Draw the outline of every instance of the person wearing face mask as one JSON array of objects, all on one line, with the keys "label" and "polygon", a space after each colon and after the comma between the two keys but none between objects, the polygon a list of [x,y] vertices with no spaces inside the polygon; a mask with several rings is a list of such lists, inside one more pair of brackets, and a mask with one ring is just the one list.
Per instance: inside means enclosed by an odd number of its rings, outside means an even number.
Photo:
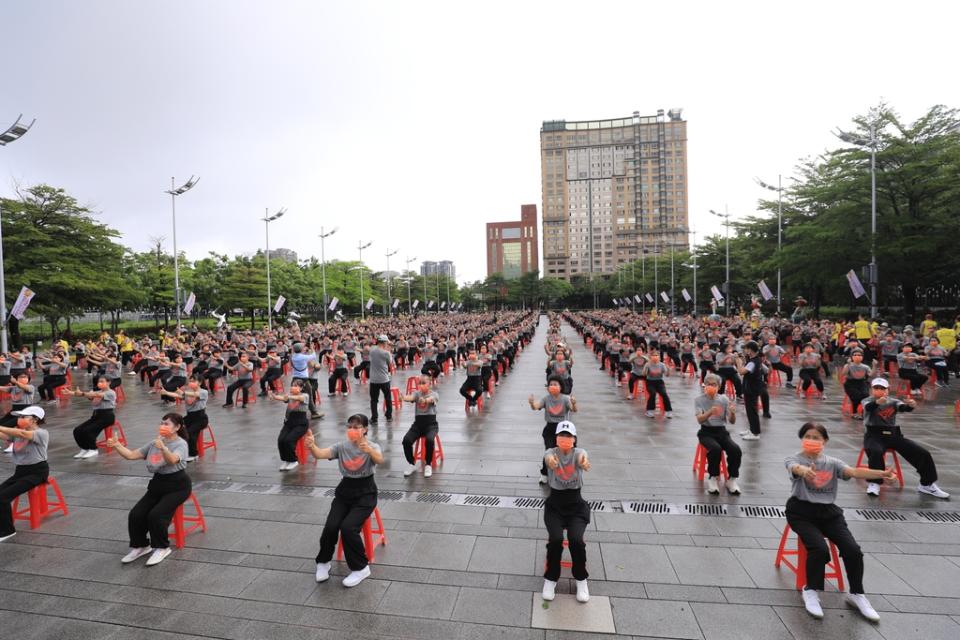
[{"label": "person wearing face mask", "polygon": [[102,376],[95,380],[95,390],[84,392],[77,387],[72,394],[77,397],[85,397],[89,399],[94,408],[92,416],[73,430],[73,436],[81,450],[72,457],[79,459],[85,459],[98,457],[97,438],[102,431],[116,422],[115,413],[117,394],[109,386],[109,380]]},{"label": "person wearing face mask", "polygon": [[851,413],[854,419],[863,419],[857,410],[861,405],[862,401],[870,395],[868,381],[871,375],[879,375],[863,362],[863,350],[857,349],[851,353],[851,361],[845,364],[841,370],[840,377],[843,381],[844,391],[850,400],[852,409]]},{"label": "person wearing face mask", "polygon": [[201,386],[203,379],[203,374],[194,374],[185,387],[175,391],[161,391],[162,395],[177,399],[183,400],[186,406],[186,413],[184,417],[184,423],[187,434],[188,452],[187,462],[192,462],[196,460],[199,454],[198,447],[199,434],[209,425],[209,419],[205,411],[209,392]]},{"label": "person wearing face mask", "polygon": [[707,487],[708,493],[715,495],[719,494],[720,463],[722,454],[726,453],[728,476],[726,486],[728,493],[738,496],[741,492],[737,482],[742,458],[741,449],[731,438],[725,426],[727,422],[733,425],[736,421],[736,407],[725,394],[719,393],[721,378],[716,374],[711,373],[705,376],[703,393],[694,400],[695,416],[700,426],[697,436],[699,442],[706,450],[708,470]]},{"label": "person wearing face mask", "polygon": [[242,408],[246,408],[248,400],[249,391],[253,384],[252,374],[254,367],[245,351],[239,355],[237,363],[233,365],[227,364],[226,366],[227,370],[235,372],[238,377],[236,381],[229,385],[226,392],[227,396],[227,400],[223,407],[225,408],[234,406],[234,393],[239,389],[242,394]]},{"label": "person wearing face mask", "polygon": [[45,412],[41,407],[29,406],[13,412],[17,420],[16,427],[0,426],[0,440],[12,443],[12,459],[15,466],[14,474],[0,485],[0,542],[7,540],[16,534],[12,509],[12,500],[47,481],[49,473],[47,454],[49,439],[48,431],[40,427],[44,422]]},{"label": "person wearing face mask", "polygon": [[466,375],[464,382],[461,386],[459,392],[467,401],[469,409],[476,409],[478,400],[483,391],[481,375],[482,363],[479,359],[476,349],[470,349],[468,357],[464,364]]},{"label": "person wearing face mask", "polygon": [[836,545],[843,562],[850,591],[845,600],[870,621],[876,622],[880,618],[864,594],[863,579],[863,555],[844,518],[842,509],[835,504],[839,479],[859,478],[868,480],[891,479],[895,477],[893,471],[850,467],[841,460],[822,454],[829,437],[826,428],[820,424],[809,422],[800,427],[799,434],[803,451],[787,457],[784,462],[792,480],[791,495],[786,504],[786,522],[800,539],[807,553],[805,570],[807,583],[801,592],[806,611],[818,619],[824,617],[818,593],[824,589],[825,566],[830,559],[830,552],[824,537]]},{"label": "person wearing face mask", "polygon": [[801,386],[802,393],[806,393],[812,383],[820,393],[820,400],[826,400],[824,393],[824,384],[820,377],[819,373],[821,365],[821,356],[814,351],[814,345],[807,343],[803,346],[803,351],[798,358],[798,362],[800,369],[799,375],[803,382]]},{"label": "person wearing face mask", "polygon": [[[862,402],[864,423],[866,428],[863,443],[863,448],[867,455],[869,468],[882,471],[885,466],[884,458],[886,449],[893,449],[915,468],[921,477],[918,492],[943,499],[949,498],[949,494],[937,486],[937,471],[931,453],[914,441],[904,438],[896,420],[897,413],[914,411],[916,403],[911,397],[905,401],[889,397],[889,382],[883,378],[875,378],[871,384],[872,390],[871,397]],[[879,495],[881,482],[868,483],[867,493],[875,496]]]},{"label": "person wearing face mask", "polygon": [[[545,450],[556,447],[556,425],[567,420],[570,412],[577,412],[576,399],[571,395],[561,394],[562,380],[554,375],[548,379],[548,392],[540,401],[536,401],[534,395],[529,395],[528,400],[531,410],[545,410],[546,424],[542,432]],[[547,484],[548,480],[546,463],[542,461],[539,484]]]},{"label": "person wearing face mask", "polygon": [[439,429],[437,421],[437,405],[440,397],[431,387],[431,379],[429,375],[421,375],[418,380],[418,390],[411,394],[402,396],[403,401],[415,403],[415,417],[414,422],[403,438],[402,443],[404,454],[409,466],[404,472],[404,477],[408,477],[416,472],[417,468],[413,453],[414,443],[422,436],[425,441],[424,477],[431,477],[434,455],[435,439]]},{"label": "person wearing face mask", "polygon": [[192,491],[192,482],[186,471],[188,449],[186,430],[181,416],[176,413],[168,413],[162,417],[155,440],[137,449],[132,450],[120,444],[115,435],[107,444],[127,460],[146,460],[147,470],[154,474],[148,485],[146,493],[129,512],[128,523],[131,550],[120,562],[128,564],[147,554],[151,554],[146,563],[150,567],[160,563],[171,553],[168,530],[176,509],[188,499]]},{"label": "person wearing face mask", "polygon": [[745,440],[760,440],[760,421],[757,409],[757,405],[759,400],[765,418],[770,418],[770,402],[766,382],[766,374],[770,371],[763,363],[759,353],[760,349],[757,342],[750,340],[743,345],[743,352],[746,362],[739,364],[738,371],[743,377],[743,388],[745,412],[748,420],[749,429],[740,433],[741,437]]},{"label": "person wearing face mask", "polygon": [[641,370],[641,377],[646,380],[647,390],[646,417],[653,418],[656,405],[656,395],[660,396],[662,400],[666,418],[672,418],[672,405],[666,390],[664,378],[670,375],[669,370],[660,360],[660,354],[656,351],[651,351],[648,361]]},{"label": "person wearing face mask", "polygon": [[296,468],[299,464],[296,454],[296,444],[306,432],[309,427],[308,413],[310,388],[302,389],[302,384],[297,378],[291,382],[289,394],[274,394],[272,391],[268,392],[271,399],[286,402],[286,408],[284,422],[278,437],[278,449],[281,460],[280,471],[286,471]]},{"label": "person wearing face mask", "polygon": [[29,383],[29,375],[24,371],[22,371],[11,380],[12,384],[0,386],[0,391],[10,393],[12,406],[10,412],[0,418],[0,426],[8,427],[12,427],[16,426],[19,419],[13,412],[22,410],[31,405],[35,402],[35,387]]},{"label": "person wearing face mask", "polygon": [[555,433],[556,447],[546,450],[544,461],[548,471],[548,484],[550,491],[544,505],[544,522],[548,532],[548,542],[546,546],[546,565],[542,595],[543,600],[552,601],[555,597],[555,591],[560,575],[565,529],[572,562],[572,573],[577,585],[576,599],[580,602],[587,602],[589,598],[586,563],[586,546],[583,538],[585,529],[590,522],[590,507],[581,496],[583,473],[591,468],[586,450],[576,447],[576,427],[571,421],[557,423]]},{"label": "person wearing face mask", "polygon": [[41,399],[50,401],[50,403],[56,402],[56,389],[66,384],[67,365],[63,363],[63,358],[60,354],[56,354],[51,358],[46,358],[38,356],[37,361],[43,364],[44,379],[42,384],[38,388]]},{"label": "person wearing face mask", "polygon": [[374,467],[384,461],[380,446],[367,440],[368,418],[362,414],[355,414],[347,420],[346,439],[327,448],[318,447],[312,432],[306,431],[306,445],[317,460],[337,460],[342,479],[335,490],[334,499],[320,538],[320,548],[316,560],[316,582],[328,581],[333,556],[337,546],[338,536],[342,541],[346,561],[351,572],[341,583],[346,587],[355,587],[371,574],[360,533],[362,527],[377,505],[377,488],[374,478]]}]

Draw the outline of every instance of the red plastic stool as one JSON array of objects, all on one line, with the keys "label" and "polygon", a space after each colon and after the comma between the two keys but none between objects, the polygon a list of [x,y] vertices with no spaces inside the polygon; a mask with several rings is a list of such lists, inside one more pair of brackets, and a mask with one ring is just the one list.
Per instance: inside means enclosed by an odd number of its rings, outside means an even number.
[{"label": "red plastic stool", "polygon": [[223,376],[214,379],[212,393],[215,394],[218,389],[225,392],[226,388]]},{"label": "red plastic stool", "polygon": [[[342,395],[350,394],[351,388],[349,379],[338,378],[336,385],[336,392]],[[344,391],[344,386],[345,384],[346,391]]]},{"label": "red plastic stool", "polygon": [[[401,400],[399,388],[395,387],[390,387],[390,402],[392,403],[392,407],[398,409],[402,406],[402,400]],[[383,401],[383,408],[386,412],[387,404],[387,398],[385,397]]]},{"label": "red plastic stool", "polygon": [[[426,462],[425,437],[420,437],[415,441],[413,453],[414,463],[421,461]],[[434,452],[432,466],[436,466],[437,462],[442,462],[444,458],[444,454],[442,444],[439,435],[435,435]]]},{"label": "red plastic stool", "polygon": [[[805,567],[807,552],[798,535],[796,539],[796,549],[786,549],[788,537],[791,532],[789,525],[785,525],[778,549],[775,564],[778,569],[782,562],[796,574],[796,589],[801,590],[806,584],[806,572]],[[826,566],[825,579],[835,579],[840,592],[844,592],[844,583],[838,551],[833,542],[828,540],[831,559]],[[797,556],[796,564],[792,564],[787,558],[791,556]]]},{"label": "red plastic stool", "polygon": [[57,387],[55,391],[56,396],[60,403],[60,406],[63,407],[68,405],[71,397],[73,397],[73,393],[68,386],[64,385],[63,386]]},{"label": "red plastic stool", "polygon": [[954,411],[955,417],[956,417],[960,418],[960,400],[959,400],[955,403],[954,407]]},{"label": "red plastic stool", "polygon": [[[247,404],[255,404],[257,401],[256,385],[252,385],[247,391],[248,395]],[[234,401],[235,404],[242,404],[242,397],[243,389],[241,387],[236,389],[235,394],[235,402],[233,398],[226,399],[229,401]]]},{"label": "red plastic stool", "polygon": [[768,385],[776,384],[778,386],[783,386],[783,382],[779,370],[773,368],[768,375]]},{"label": "red plastic stool", "polygon": [[114,389],[116,396],[116,402],[120,403],[126,400],[125,392],[122,384]]},{"label": "red plastic stool", "polygon": [[[702,481],[706,475],[708,463],[707,456],[707,450],[702,444],[698,443],[693,464],[693,470],[699,481]],[[725,452],[721,450],[720,471],[720,477],[730,478],[728,471]]]},{"label": "red plastic stool", "polygon": [[412,395],[418,389],[419,381],[419,376],[411,376],[407,378],[406,385],[406,391],[405,395]]},{"label": "red plastic stool", "polygon": [[308,449],[306,445],[305,436],[302,436],[297,442],[295,449],[295,454],[297,458],[299,464],[302,465],[306,463],[309,457],[308,453]]},{"label": "red plastic stool", "polygon": [[[199,432],[197,440],[197,447],[198,457],[203,458],[207,449],[217,449],[217,445],[213,430],[212,429],[212,425],[208,424],[204,429]],[[208,431],[209,432],[210,442],[205,441],[204,433]]]},{"label": "red plastic stool", "polygon": [[[65,516],[69,515],[67,504],[54,477],[49,477],[45,482],[27,491],[28,499],[28,506],[23,509],[18,509],[20,495],[15,498],[12,507],[14,520],[29,520],[31,529],[37,529],[43,520],[49,516],[59,511]],[[56,497],[56,501],[50,501],[48,494],[48,488],[52,488]]]},{"label": "red plastic stool", "polygon": [[841,408],[841,415],[846,416],[852,417],[854,414],[862,416],[863,410],[862,405],[859,405],[856,410],[856,412],[854,412],[851,401],[849,396],[844,395],[844,397]]},{"label": "red plastic stool", "polygon": [[637,379],[633,384],[630,390],[630,394],[635,399],[639,398],[641,395],[646,393],[646,385],[645,381],[641,379]]},{"label": "red plastic stool", "polygon": [[113,431],[116,427],[118,441],[122,446],[127,446],[127,441],[121,422],[117,421],[105,428],[102,433],[102,439],[97,442],[98,449],[104,449],[107,454],[111,453],[114,450],[106,443],[114,436]]},{"label": "red plastic stool", "polygon": [[[483,410],[484,397],[483,399],[483,392],[481,391],[476,397],[477,402],[476,405],[478,412]],[[469,412],[471,407],[470,408],[470,404],[469,399],[465,399],[465,411]]]},{"label": "red plastic stool", "polygon": [[[884,453],[884,463],[887,467],[887,456],[891,455],[896,476],[901,488],[905,486],[901,465],[899,459],[895,450],[891,449],[886,449]],[[865,449],[861,449],[855,465],[858,468],[868,468],[868,465],[862,464],[865,453]]]},{"label": "red plastic stool", "polygon": [[194,493],[191,493],[187,500],[187,503],[192,500],[196,513],[195,515],[187,516],[184,512],[184,506],[186,502],[182,504],[176,510],[171,525],[174,529],[173,536],[174,544],[177,549],[183,548],[185,544],[185,539],[188,534],[199,529],[206,533],[206,526],[204,516],[202,510]]},{"label": "red plastic stool", "polygon": [[368,375],[366,369],[361,369],[359,379],[359,383],[362,384],[366,384],[368,381]]},{"label": "red plastic stool", "polygon": [[[913,387],[911,382],[903,378],[899,378],[897,386],[894,392],[896,396],[903,397],[910,397],[915,389]],[[922,387],[918,390],[920,391],[920,399],[925,399],[925,393]]]},{"label": "red plastic stool", "polygon": [[[386,546],[387,542],[387,538],[378,507],[375,507],[371,515],[364,523],[361,532],[362,537],[368,562],[372,563],[375,559],[375,547],[377,544]],[[343,558],[343,550],[342,539],[338,539],[336,558],[340,562]],[[376,523],[376,529],[370,521],[375,519]],[[379,536],[379,540],[374,541],[374,536]]]},{"label": "red plastic stool", "polygon": [[801,383],[796,386],[796,392],[799,397],[812,398],[819,397],[823,394],[816,387],[814,383],[811,383],[809,387],[804,391]]},{"label": "red plastic stool", "polygon": [[[572,561],[566,561],[561,559],[560,564],[561,568],[572,568],[573,564]],[[569,549],[569,545],[568,540],[564,539],[563,542],[563,548]],[[545,559],[544,568],[545,572],[547,568],[547,560]]]},{"label": "red plastic stool", "polygon": [[725,393],[731,401],[736,401],[736,389],[733,381],[728,379],[725,384]]},{"label": "red plastic stool", "polygon": [[282,378],[275,378],[271,383],[271,388],[275,394],[284,394],[284,383]]}]

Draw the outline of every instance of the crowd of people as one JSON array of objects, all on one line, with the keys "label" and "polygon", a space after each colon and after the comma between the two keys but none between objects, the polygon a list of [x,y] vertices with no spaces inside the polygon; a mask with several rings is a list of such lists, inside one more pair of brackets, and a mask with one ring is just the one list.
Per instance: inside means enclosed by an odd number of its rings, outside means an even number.
[{"label": "crowd of people", "polygon": [[[438,381],[454,368],[465,370],[460,392],[468,413],[477,412],[532,338],[540,319],[536,312],[498,313],[401,317],[244,331],[224,327],[211,331],[193,330],[136,340],[122,333],[71,346],[64,341],[34,358],[29,348],[0,355],[0,391],[9,395],[11,410],[0,421],[0,438],[8,440],[17,471],[0,489],[0,542],[15,534],[8,501],[46,480],[48,436],[40,401],[55,403],[64,395],[89,399],[94,413],[73,430],[78,459],[96,459],[100,433],[115,422],[126,372],[165,401],[183,402],[184,414],[169,411],[161,418],[155,439],[134,450],[112,437],[106,444],[128,460],[144,460],[153,480],[129,516],[130,553],[121,560],[128,564],[149,553],[148,566],[161,562],[170,552],[166,533],[176,508],[189,498],[191,487],[187,465],[198,457],[198,438],[209,423],[207,404],[222,391],[224,410],[246,410],[252,393],[286,404],[277,444],[281,472],[296,468],[299,441],[318,460],[336,460],[341,476],[316,555],[318,583],[327,580],[337,540],[341,537],[350,573],[342,583],[352,587],[371,575],[359,531],[378,503],[373,470],[385,460],[380,446],[367,435],[378,424],[381,399],[387,423],[394,419],[391,391],[397,370],[419,367],[416,383],[398,396],[415,407],[414,420],[402,441],[406,478],[420,471],[431,478],[437,433]],[[848,574],[851,604],[870,620],[878,618],[862,590],[863,557],[836,504],[837,479],[863,478],[870,496],[879,496],[882,483],[894,476],[884,465],[887,452],[893,449],[918,470],[918,492],[945,500],[950,495],[938,486],[936,465],[927,448],[903,436],[897,415],[915,409],[932,374],[941,389],[959,376],[957,341],[960,324],[941,328],[929,316],[916,332],[910,325],[896,331],[881,322],[790,321],[778,318],[661,317],[623,310],[549,313],[545,355],[546,394],[528,396],[530,409],[545,412],[538,480],[549,490],[543,513],[548,539],[542,598],[554,599],[565,539],[570,550],[578,601],[589,601],[584,534],[591,512],[580,492],[592,462],[577,440],[590,434],[590,426],[575,426],[574,365],[574,353],[561,328],[564,321],[572,326],[626,400],[646,397],[645,417],[675,417],[669,391],[671,376],[687,376],[702,387],[691,408],[707,465],[706,492],[742,495],[738,481],[744,452],[726,429],[737,422],[739,403],[748,426],[738,434],[744,442],[760,440],[762,420],[771,418],[770,385],[796,390],[797,397],[828,402],[824,381],[836,374],[843,391],[842,406],[852,419],[863,420],[867,468],[852,467],[822,452],[830,437],[824,425],[809,421],[799,431],[802,450],[784,461],[792,484],[786,519],[807,550],[807,583],[802,599],[811,616],[823,617],[816,591],[822,591],[827,539],[837,544]],[[325,416],[320,410],[320,378],[325,371],[329,396],[350,395],[350,377],[367,383],[371,411],[349,416],[342,441],[321,447],[309,424]],[[68,388],[71,365],[92,375],[91,389]],[[413,449],[423,439],[423,466],[418,466]],[[891,392],[892,380],[904,387]]]}]

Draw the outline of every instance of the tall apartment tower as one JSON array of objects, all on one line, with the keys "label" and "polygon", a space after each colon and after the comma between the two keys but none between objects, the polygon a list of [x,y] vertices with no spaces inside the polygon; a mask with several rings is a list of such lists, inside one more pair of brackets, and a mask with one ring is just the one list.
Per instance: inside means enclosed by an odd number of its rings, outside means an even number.
[{"label": "tall apartment tower", "polygon": [[527,273],[539,270],[537,222],[537,206],[533,204],[521,205],[521,217],[520,221],[494,222],[486,223],[487,267],[487,275],[491,276],[495,273],[501,273],[507,279],[516,278]]},{"label": "tall apartment tower", "polygon": [[681,109],[671,109],[666,114],[660,109],[655,116],[642,116],[636,111],[633,116],[617,119],[573,122],[561,120],[544,121],[540,132],[541,144],[543,255],[543,276],[570,280],[573,276],[614,273],[619,265],[674,248],[681,251],[688,248],[688,212],[687,135]]}]

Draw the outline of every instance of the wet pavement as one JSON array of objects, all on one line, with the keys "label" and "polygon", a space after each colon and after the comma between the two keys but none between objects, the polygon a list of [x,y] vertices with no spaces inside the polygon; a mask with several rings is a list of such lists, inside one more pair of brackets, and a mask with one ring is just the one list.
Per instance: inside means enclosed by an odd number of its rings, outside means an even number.
[{"label": "wet pavement", "polygon": [[[546,606],[539,597],[545,544],[539,471],[542,413],[529,410],[526,396],[544,394],[544,317],[533,340],[480,413],[468,415],[458,391],[463,372],[440,379],[439,424],[445,458],[431,478],[405,478],[401,439],[412,421],[412,406],[406,405],[370,433],[381,444],[387,462],[376,471],[387,544],[377,548],[371,578],[349,590],[336,580],[315,584],[313,557],[338,474],[334,462],[311,462],[291,472],[278,472],[277,439],[284,405],[261,398],[246,409],[221,409],[222,391],[208,410],[219,447],[188,468],[208,524],[158,567],[119,564],[127,550],[126,517],[149,478],[141,462],[127,462],[115,454],[77,461],[70,429],[90,414],[86,399],[49,409],[50,465],[70,506],[69,516],[54,515],[33,532],[24,521],[16,537],[0,545],[0,626],[15,638],[344,638],[551,638],[630,637],[685,638],[959,638],[960,630],[960,423],[953,414],[960,388],[932,392],[915,413],[902,415],[903,432],[932,451],[944,490],[955,492],[958,500],[942,501],[916,493],[917,473],[904,462],[905,488],[887,484],[879,498],[867,497],[863,481],[842,482],[839,501],[866,556],[865,587],[882,620],[874,626],[846,607],[832,585],[823,596],[826,619],[816,622],[804,611],[790,570],[773,567],[789,486],[782,459],[798,449],[797,428],[809,419],[825,422],[831,434],[828,452],[853,464],[861,447],[863,424],[840,416],[842,392],[835,378],[827,382],[828,400],[798,398],[790,389],[772,390],[772,412],[759,442],[743,442],[742,496],[709,496],[690,470],[696,444],[692,402],[700,390],[694,381],[674,375],[667,382],[675,417],[645,418],[643,400],[628,401],[568,325],[563,330],[574,351],[574,390],[581,411],[573,417],[592,462],[583,493],[594,509],[587,535],[591,601],[587,606],[574,601],[567,568],[555,601]],[[150,440],[165,409],[133,376],[123,375],[128,399],[117,412],[132,446]],[[356,384],[349,398],[322,398],[323,420],[312,422],[320,446],[341,439],[347,415],[369,411],[367,387]],[[411,371],[400,371],[393,380],[402,390]],[[9,456],[2,456],[0,474],[12,474]],[[746,428],[741,405],[734,431]],[[334,563],[335,576],[346,574],[345,564]]]}]

